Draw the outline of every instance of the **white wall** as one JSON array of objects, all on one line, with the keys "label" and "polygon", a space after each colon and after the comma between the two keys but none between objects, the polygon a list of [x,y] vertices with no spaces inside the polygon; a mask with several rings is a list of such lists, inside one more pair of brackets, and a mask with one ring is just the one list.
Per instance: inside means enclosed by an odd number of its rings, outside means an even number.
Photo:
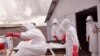
[{"label": "white wall", "polygon": [[59,22],[60,23],[63,19],[61,18],[65,17],[69,19],[70,19],[70,20],[74,26],[75,24],[76,26],[76,20],[75,16],[76,18],[75,13],[76,13],[85,9],[95,6],[100,3],[100,1],[98,0],[59,0],[59,1],[51,17],[49,22],[48,23],[47,28],[48,26],[48,37],[51,41],[52,40],[51,33],[52,24],[51,24],[53,19],[56,18],[58,18]]},{"label": "white wall", "polygon": [[59,17],[58,18],[63,16],[66,15],[73,13],[76,13],[78,11],[91,7],[96,5],[100,2],[97,0],[59,0],[58,4],[54,12],[54,16],[51,17],[51,19],[55,17]]},{"label": "white wall", "polygon": [[47,40],[53,40],[53,37],[51,35],[51,30],[52,26],[51,28],[52,25],[50,21],[48,22],[47,23]]},{"label": "white wall", "polygon": [[[99,3],[97,7],[98,13],[98,25],[100,28],[100,5]],[[98,39],[98,47],[100,47],[100,31],[98,35],[99,36]],[[98,48],[99,54],[98,52],[99,56],[100,56],[100,48]]]}]

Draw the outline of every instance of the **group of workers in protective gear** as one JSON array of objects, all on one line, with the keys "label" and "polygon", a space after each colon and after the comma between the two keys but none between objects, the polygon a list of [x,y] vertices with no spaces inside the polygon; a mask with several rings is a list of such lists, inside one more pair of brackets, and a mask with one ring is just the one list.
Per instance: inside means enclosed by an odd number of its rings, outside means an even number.
[{"label": "group of workers in protective gear", "polygon": [[65,44],[66,52],[66,56],[78,56],[79,43],[76,30],[74,26],[72,25],[71,24],[69,20],[68,19],[64,19],[58,26],[58,22],[57,19],[54,19],[53,23],[52,34],[53,38],[57,41],[60,40],[60,41],[65,43],[64,46]]},{"label": "group of workers in protective gear", "polygon": [[[27,31],[19,33],[14,32],[10,32],[6,34],[6,37],[10,38],[9,37],[9,36],[12,37],[20,38],[26,40],[28,40],[28,42],[21,42],[17,45],[20,46],[21,46],[18,51],[15,55],[16,56],[40,56],[45,55],[45,54],[47,51],[47,47],[45,47],[46,45],[46,40],[42,32],[37,28],[36,27],[34,24],[30,23],[26,23],[22,25],[27,29]],[[52,33],[52,37],[57,41],[62,41],[60,42],[64,43],[64,45],[66,49],[66,56],[78,56],[79,43],[77,33],[75,28],[68,19],[64,19],[60,24],[58,24],[58,20],[56,19],[54,19],[53,22]],[[98,56],[97,47],[97,40],[98,34],[97,36],[98,30],[97,30],[98,28],[94,21],[93,22],[93,18],[92,16],[88,16],[86,20],[86,38],[87,36],[86,41],[90,42],[89,43],[89,51],[90,51],[92,56]],[[5,42],[0,39],[0,50],[3,49],[4,49],[4,45],[1,44]]]},{"label": "group of workers in protective gear", "polygon": [[52,33],[52,37],[56,40],[54,41],[59,42],[65,43],[66,34],[64,34],[64,31],[62,31],[60,26],[58,25],[58,21],[59,20],[55,19],[53,21]]},{"label": "group of workers in protective gear", "polygon": [[[68,19],[64,19],[59,25],[57,19],[54,19],[53,24],[52,30],[52,34],[53,38],[57,41],[60,40],[61,42],[65,42],[66,54],[66,56],[78,56],[79,43],[76,30],[74,26],[72,25]],[[89,42],[89,51],[91,52],[91,56],[98,56],[98,49],[97,51],[98,47],[98,39],[97,41],[98,37],[98,31],[100,31],[98,27],[97,22],[96,24],[93,20],[93,18],[90,14],[88,17],[87,15],[86,22],[86,41]]]}]

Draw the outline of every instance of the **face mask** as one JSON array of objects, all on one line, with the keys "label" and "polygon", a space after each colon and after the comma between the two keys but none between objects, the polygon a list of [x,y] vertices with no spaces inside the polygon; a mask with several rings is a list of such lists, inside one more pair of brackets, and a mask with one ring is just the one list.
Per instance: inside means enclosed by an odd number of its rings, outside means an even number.
[{"label": "face mask", "polygon": [[87,23],[92,23],[92,21],[90,20],[88,20]]}]

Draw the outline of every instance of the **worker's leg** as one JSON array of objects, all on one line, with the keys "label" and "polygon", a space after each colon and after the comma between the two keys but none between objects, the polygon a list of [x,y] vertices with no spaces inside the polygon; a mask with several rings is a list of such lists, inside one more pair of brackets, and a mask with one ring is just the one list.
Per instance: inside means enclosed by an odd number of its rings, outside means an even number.
[{"label": "worker's leg", "polygon": [[98,53],[95,52],[91,52],[91,56],[98,56]]},{"label": "worker's leg", "polygon": [[66,51],[66,56],[72,56],[72,48],[67,48]]},{"label": "worker's leg", "polygon": [[34,44],[30,45],[26,44],[29,46],[26,46],[20,49],[19,50],[15,55],[16,56],[40,56],[45,55],[47,49],[43,46],[45,45],[39,44]]}]

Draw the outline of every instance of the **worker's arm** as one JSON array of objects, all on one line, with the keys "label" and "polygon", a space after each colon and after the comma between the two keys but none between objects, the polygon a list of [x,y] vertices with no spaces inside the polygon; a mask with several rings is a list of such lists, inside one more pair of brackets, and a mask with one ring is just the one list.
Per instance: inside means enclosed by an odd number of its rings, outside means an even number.
[{"label": "worker's arm", "polygon": [[38,29],[33,29],[35,30],[32,30],[24,32],[21,33],[21,38],[24,39],[37,39],[39,37],[43,38],[42,37],[44,38],[44,36],[42,32]]},{"label": "worker's arm", "polygon": [[86,26],[86,41],[89,42],[89,40],[90,30],[88,26]]},{"label": "worker's arm", "polygon": [[57,41],[58,41],[58,38],[56,34],[55,26],[53,26],[51,32],[53,38]]},{"label": "worker's arm", "polygon": [[12,37],[15,37],[20,38],[20,33],[8,32],[7,34],[6,32],[6,37],[10,37],[8,36]]},{"label": "worker's arm", "polygon": [[52,36],[54,37],[57,42],[59,40],[57,36],[56,35]]},{"label": "worker's arm", "polygon": [[71,37],[73,44],[74,45],[79,47],[79,42],[76,30],[74,29],[73,29],[70,34],[71,36]]},{"label": "worker's arm", "polygon": [[74,56],[78,56],[79,43],[76,30],[73,28],[72,28],[70,32],[71,37],[73,42],[73,51],[72,55]]},{"label": "worker's arm", "polygon": [[76,39],[75,35],[73,38],[73,51],[72,55],[74,56],[78,56],[78,54],[79,44],[78,39]]},{"label": "worker's arm", "polygon": [[100,29],[97,22],[94,22],[95,28],[95,32],[100,32]]},{"label": "worker's arm", "polygon": [[65,43],[66,41],[66,37],[67,39],[66,32],[63,36],[61,41],[63,42],[61,43]]},{"label": "worker's arm", "polygon": [[74,42],[73,47],[73,51],[72,55],[74,56],[78,56],[78,54],[79,44],[76,40],[75,42],[75,38],[73,41]]}]

